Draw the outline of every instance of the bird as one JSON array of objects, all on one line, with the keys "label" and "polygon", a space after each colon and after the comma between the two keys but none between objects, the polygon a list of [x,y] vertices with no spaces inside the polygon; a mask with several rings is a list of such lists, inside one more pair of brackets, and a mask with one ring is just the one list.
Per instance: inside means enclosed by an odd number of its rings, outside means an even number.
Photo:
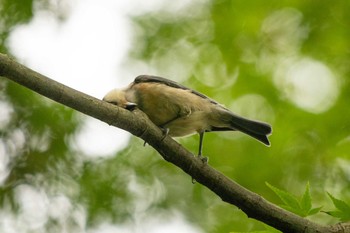
[{"label": "bird", "polygon": [[164,136],[168,135],[172,137],[183,137],[198,133],[199,135],[199,143],[198,156],[204,160],[207,158],[202,155],[204,134],[208,132],[223,131],[239,131],[256,139],[267,146],[271,146],[268,137],[272,132],[272,127],[267,123],[245,118],[234,113],[221,104],[201,93],[180,84],[174,81],[161,77],[149,75],[139,75],[126,88],[120,89],[114,89],[110,91],[103,97],[103,101],[110,103],[129,110],[137,108],[144,112],[152,122],[163,130]]}]

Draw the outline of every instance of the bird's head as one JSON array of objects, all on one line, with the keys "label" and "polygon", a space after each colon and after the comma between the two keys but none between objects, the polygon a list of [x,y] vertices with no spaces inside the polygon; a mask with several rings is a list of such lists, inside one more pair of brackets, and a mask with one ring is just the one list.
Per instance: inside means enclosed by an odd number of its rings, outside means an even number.
[{"label": "bird's head", "polygon": [[136,103],[129,102],[126,98],[124,90],[116,89],[114,89],[109,92],[103,97],[103,101],[113,104],[118,106],[129,110],[133,110],[137,105]]}]

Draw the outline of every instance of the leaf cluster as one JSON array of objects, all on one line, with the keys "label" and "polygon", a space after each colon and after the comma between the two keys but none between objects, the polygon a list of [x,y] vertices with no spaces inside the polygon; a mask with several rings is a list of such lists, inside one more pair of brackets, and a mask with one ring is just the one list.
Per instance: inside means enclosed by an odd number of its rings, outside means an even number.
[{"label": "leaf cluster", "polygon": [[313,215],[319,213],[322,208],[322,206],[313,208],[312,205],[312,199],[310,194],[310,190],[309,183],[307,183],[305,191],[303,195],[299,198],[292,194],[286,191],[280,189],[266,182],[266,184],[280,199],[284,204],[281,207],[294,213],[297,214],[302,217],[305,217]]}]

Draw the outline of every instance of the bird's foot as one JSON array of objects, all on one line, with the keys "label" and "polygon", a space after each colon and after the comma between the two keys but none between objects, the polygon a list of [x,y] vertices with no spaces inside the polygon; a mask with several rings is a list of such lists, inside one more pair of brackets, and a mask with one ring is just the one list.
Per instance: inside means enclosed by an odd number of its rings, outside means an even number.
[{"label": "bird's foot", "polygon": [[[209,157],[204,156],[200,154],[197,156],[203,163],[204,164],[208,164],[209,158]],[[192,184],[195,184],[196,182],[196,181],[192,176]]]},{"label": "bird's foot", "polygon": [[163,137],[162,137],[161,141],[163,141],[169,133],[169,128],[162,128],[161,126],[160,130],[161,129],[163,133]]},{"label": "bird's foot", "polygon": [[203,163],[208,164],[209,158],[209,157],[201,155],[200,153],[198,156],[198,157]]}]

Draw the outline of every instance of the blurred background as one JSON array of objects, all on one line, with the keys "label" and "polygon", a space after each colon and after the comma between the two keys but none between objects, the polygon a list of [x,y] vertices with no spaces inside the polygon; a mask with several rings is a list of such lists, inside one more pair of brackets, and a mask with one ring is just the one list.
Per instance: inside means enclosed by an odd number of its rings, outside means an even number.
[{"label": "blurred background", "polygon": [[[345,0],[336,1],[222,0],[139,1],[95,0],[0,0],[0,52],[9,54],[25,65],[64,84],[99,98],[114,87],[123,87],[140,74],[151,74],[168,78],[206,94],[237,113],[250,118],[268,122],[273,125],[272,146],[268,148],[253,139],[236,132],[207,133],[204,144],[204,154],[210,157],[209,164],[240,184],[279,205],[279,198],[265,185],[265,181],[300,197],[309,181],[314,204],[326,211],[333,207],[326,191],[345,201],[350,201],[350,112],[349,108],[350,36],[350,2]],[[208,189],[198,184],[192,184],[191,178],[176,167],[166,162],[149,146],[143,147],[143,142],[123,131],[81,114],[45,98],[1,77],[0,82],[0,231],[5,233],[16,232],[74,232],[105,233],[178,232],[187,233],[249,231],[265,230],[265,225],[248,217],[237,208],[224,203]],[[176,140],[195,154],[198,146],[198,135]],[[330,225],[338,221],[322,212],[310,218],[314,221]]]}]

